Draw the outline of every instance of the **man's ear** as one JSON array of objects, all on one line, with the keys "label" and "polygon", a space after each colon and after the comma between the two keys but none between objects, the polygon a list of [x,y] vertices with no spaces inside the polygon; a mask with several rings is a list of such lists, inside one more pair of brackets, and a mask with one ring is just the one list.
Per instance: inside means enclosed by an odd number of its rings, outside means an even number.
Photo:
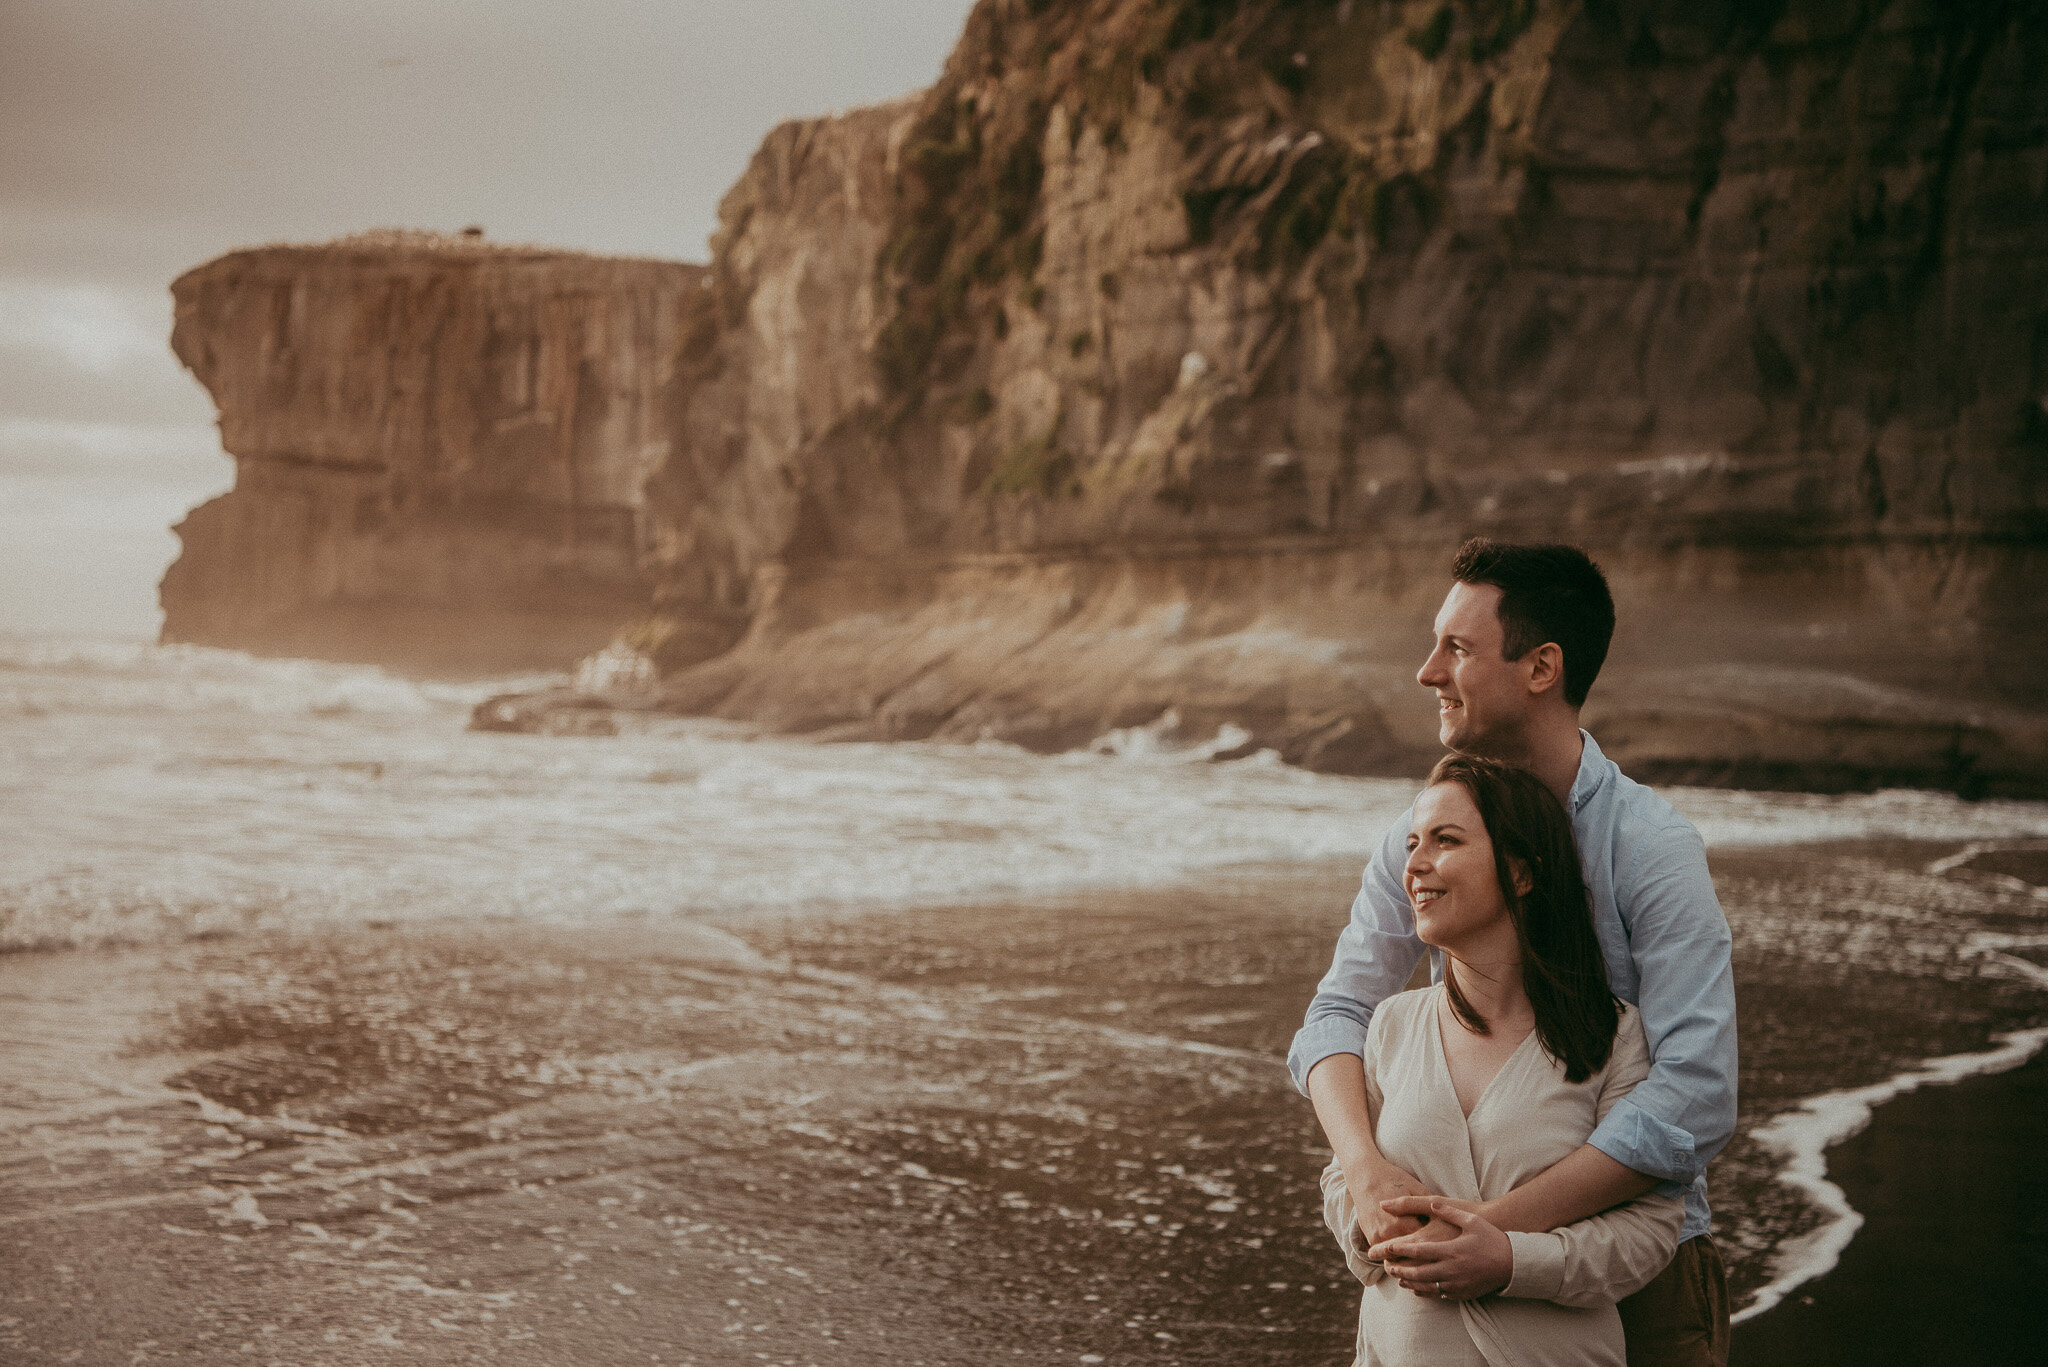
[{"label": "man's ear", "polygon": [[1531,693],[1541,693],[1561,687],[1563,680],[1562,648],[1552,641],[1537,647],[1524,656],[1522,662],[1527,674],[1527,685]]}]

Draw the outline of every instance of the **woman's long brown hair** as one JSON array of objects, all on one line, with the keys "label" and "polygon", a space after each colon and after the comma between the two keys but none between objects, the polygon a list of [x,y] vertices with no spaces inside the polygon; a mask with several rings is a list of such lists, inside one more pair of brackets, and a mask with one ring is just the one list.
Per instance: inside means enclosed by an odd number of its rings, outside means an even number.
[{"label": "woman's long brown hair", "polygon": [[[1542,1046],[1565,1067],[1568,1082],[1582,1082],[1607,1063],[1620,1017],[1594,927],[1590,902],[1567,813],[1554,794],[1529,770],[1469,756],[1449,755],[1435,766],[1428,784],[1457,783],[1471,796],[1492,841],[1499,887],[1519,942],[1523,984]],[[1447,964],[1444,985],[1453,1010],[1466,1027],[1487,1035],[1491,1026],[1459,990]],[[1526,894],[1517,890],[1517,872],[1525,874],[1530,885]]]}]

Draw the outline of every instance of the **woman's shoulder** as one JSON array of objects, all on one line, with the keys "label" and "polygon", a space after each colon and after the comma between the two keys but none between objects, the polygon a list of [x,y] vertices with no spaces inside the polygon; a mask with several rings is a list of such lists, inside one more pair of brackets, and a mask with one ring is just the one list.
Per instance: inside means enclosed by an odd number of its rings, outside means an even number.
[{"label": "woman's shoulder", "polygon": [[1372,1024],[1383,1033],[1389,1030],[1405,1033],[1419,1019],[1425,1019],[1439,989],[1433,985],[1428,987],[1407,990],[1386,999],[1374,1012]]}]

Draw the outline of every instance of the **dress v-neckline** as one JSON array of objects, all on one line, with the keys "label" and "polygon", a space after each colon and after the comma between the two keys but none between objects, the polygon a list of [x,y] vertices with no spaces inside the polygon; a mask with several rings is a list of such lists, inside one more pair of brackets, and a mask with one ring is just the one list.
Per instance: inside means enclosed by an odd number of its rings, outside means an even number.
[{"label": "dress v-neckline", "polygon": [[1436,1001],[1432,1002],[1430,1013],[1435,1052],[1444,1085],[1450,1092],[1453,1105],[1467,1124],[1487,1102],[1500,1080],[1521,1057],[1537,1034],[1533,1026],[1502,1061],[1483,1085],[1470,1110],[1466,1110],[1458,1096],[1456,1082],[1451,1072],[1444,1036],[1445,1028],[1442,985],[1438,985]]}]

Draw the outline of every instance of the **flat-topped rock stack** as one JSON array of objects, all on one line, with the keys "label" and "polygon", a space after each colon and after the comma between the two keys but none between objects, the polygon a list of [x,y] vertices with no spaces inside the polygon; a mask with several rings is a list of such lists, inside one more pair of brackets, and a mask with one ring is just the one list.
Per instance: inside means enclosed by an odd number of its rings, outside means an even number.
[{"label": "flat-topped rock stack", "polygon": [[365,658],[431,668],[490,669],[574,660],[644,613],[652,586],[641,564],[647,542],[644,484],[671,456],[679,336],[702,293],[703,268],[669,262],[618,260],[421,233],[378,231],[319,246],[277,246],[234,252],[178,278],[173,348],[216,400],[223,446],[237,463],[234,489],[197,509],[177,528],[185,549],[162,584],[166,639],[283,653]]}]

